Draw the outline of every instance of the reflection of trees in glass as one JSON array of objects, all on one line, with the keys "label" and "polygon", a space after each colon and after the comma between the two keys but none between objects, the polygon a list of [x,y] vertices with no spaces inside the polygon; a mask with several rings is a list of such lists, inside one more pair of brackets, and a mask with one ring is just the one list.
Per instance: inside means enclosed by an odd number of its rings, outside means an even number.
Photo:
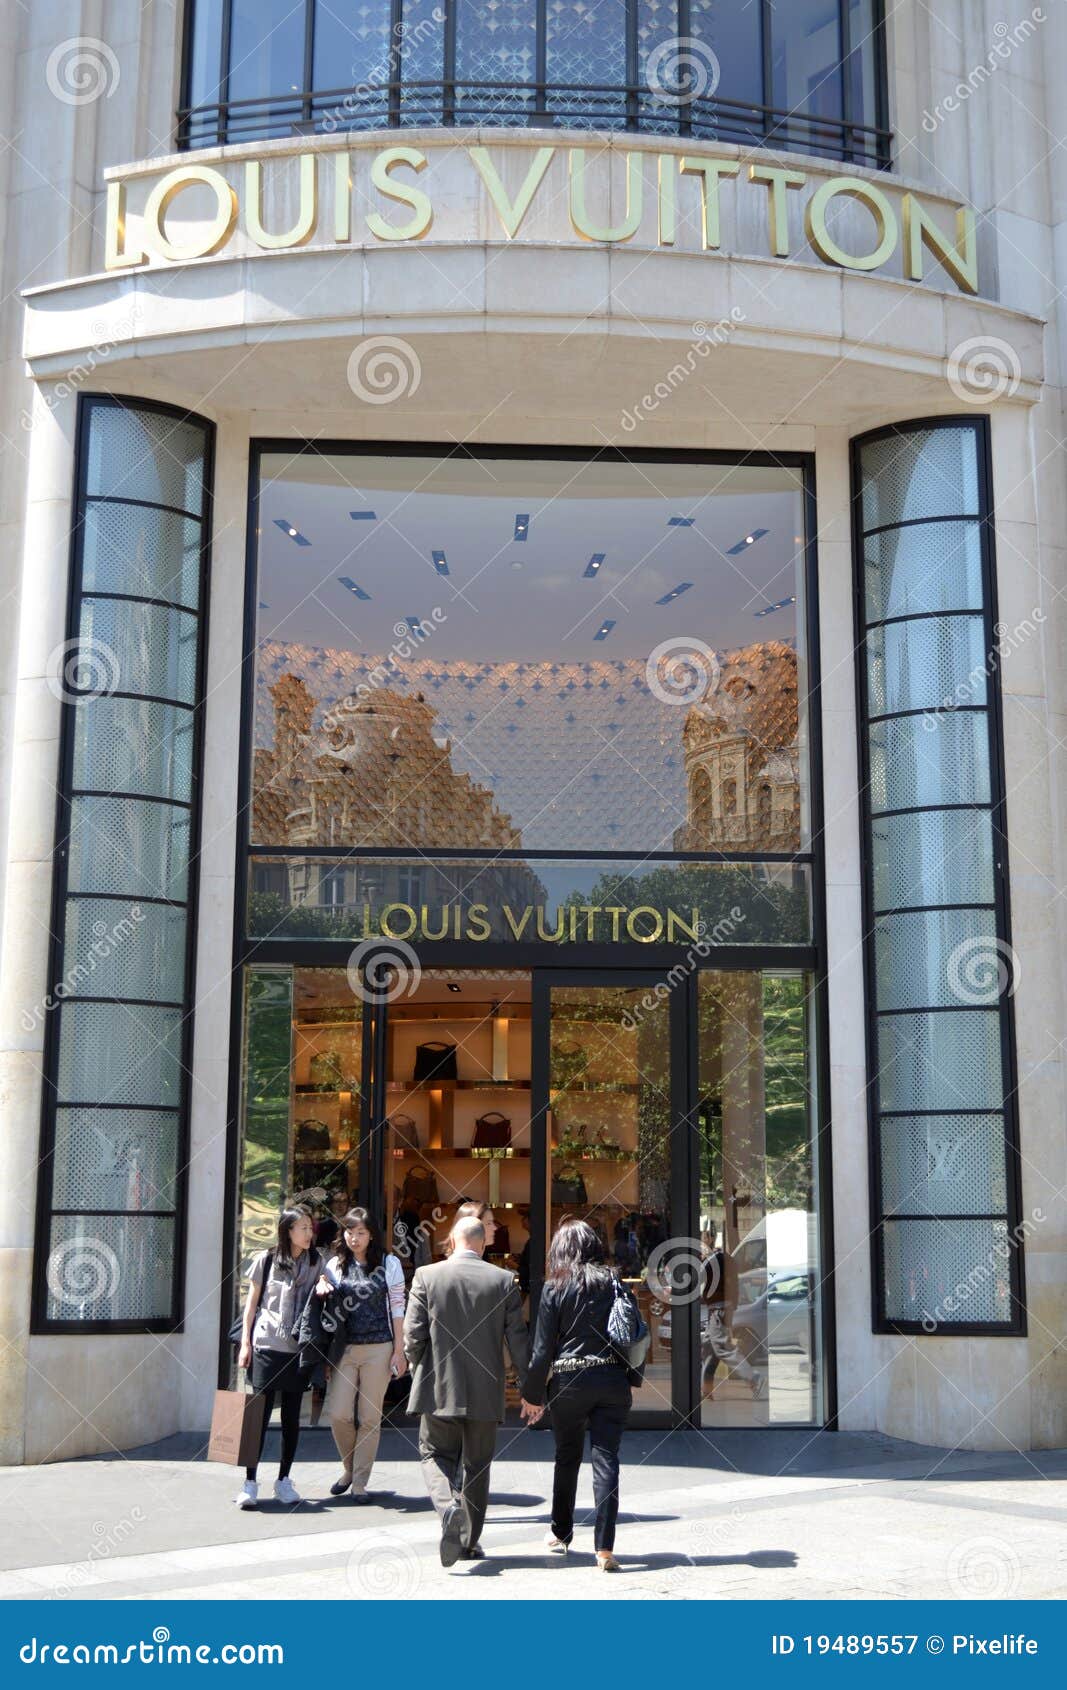
[{"label": "reflection of trees in glass", "polygon": [[603,874],[589,892],[573,892],[563,901],[564,907],[617,906],[629,911],[646,905],[662,913],[672,909],[687,922],[696,908],[709,943],[808,943],[810,938],[807,880],[789,865],[756,865],[666,864],[632,877],[620,869]]},{"label": "reflection of trees in glass", "polygon": [[272,1244],[277,1214],[286,1191],[288,1171],[292,1021],[292,975],[288,969],[251,969],[247,982],[244,1090],[244,1136],[242,1156],[239,1225],[239,1268],[255,1253]]}]

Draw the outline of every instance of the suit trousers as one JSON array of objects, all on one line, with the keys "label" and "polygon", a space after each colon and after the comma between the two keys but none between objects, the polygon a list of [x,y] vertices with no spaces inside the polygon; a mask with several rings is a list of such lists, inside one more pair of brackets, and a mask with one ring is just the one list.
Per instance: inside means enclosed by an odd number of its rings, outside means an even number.
[{"label": "suit trousers", "polygon": [[379,1445],[384,1397],[390,1380],[393,1345],[388,1342],[372,1344],[349,1344],[331,1374],[325,1405],[344,1472],[351,1480],[354,1494],[358,1495],[366,1490]]},{"label": "suit trousers", "polygon": [[452,1502],[459,1501],[465,1509],[468,1525],[461,1540],[464,1548],[473,1547],[479,1540],[484,1524],[489,1498],[490,1468],[496,1445],[497,1422],[443,1417],[424,1413],[420,1422],[419,1450],[426,1484],[435,1509],[442,1517]]},{"label": "suit trousers", "polygon": [[595,1510],[594,1549],[613,1550],[618,1509],[619,1451],[623,1430],[633,1397],[622,1368],[599,1367],[555,1376],[549,1386],[549,1406],[556,1447],[551,1523],[554,1536],[568,1544],[573,1534],[576,1491],[586,1432],[590,1432]]}]

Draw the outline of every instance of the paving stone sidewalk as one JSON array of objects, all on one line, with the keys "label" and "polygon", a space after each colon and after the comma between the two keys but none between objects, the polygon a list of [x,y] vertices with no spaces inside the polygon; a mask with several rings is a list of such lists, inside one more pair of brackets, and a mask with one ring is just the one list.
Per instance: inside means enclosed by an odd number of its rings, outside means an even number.
[{"label": "paving stone sidewalk", "polygon": [[421,1482],[413,1431],[386,1431],[373,1481],[383,1495],[369,1508],[327,1495],[337,1467],[328,1431],[304,1431],[294,1478],[307,1501],[287,1509],[272,1498],[274,1432],[261,1471],[265,1501],[257,1513],[240,1513],[232,1504],[239,1483],[232,1470],[203,1461],[204,1438],[184,1434],[122,1456],[0,1471],[0,1496],[6,1528],[0,1543],[0,1598],[213,1598],[570,1599],[574,1598],[709,1599],[1067,1597],[1067,1451],[1021,1454],[934,1450],[873,1435],[800,1431],[631,1433],[625,1437],[618,1543],[622,1575],[607,1577],[595,1568],[589,1519],[590,1472],[584,1467],[575,1548],[564,1563],[544,1555],[553,1450],[549,1436],[509,1427],[501,1431],[483,1561],[446,1572],[439,1566],[437,1525]]}]

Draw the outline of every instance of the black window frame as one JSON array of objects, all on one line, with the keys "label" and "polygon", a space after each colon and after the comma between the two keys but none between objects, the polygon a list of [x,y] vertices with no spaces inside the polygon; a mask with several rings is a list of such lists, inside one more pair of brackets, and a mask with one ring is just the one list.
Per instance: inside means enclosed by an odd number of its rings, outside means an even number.
[{"label": "black window frame", "polygon": [[[840,117],[821,117],[774,107],[771,21],[774,0],[760,0],[762,102],[755,104],[718,96],[681,102],[672,126],[669,106],[650,107],[650,89],[637,81],[639,10],[636,0],[620,0],[626,38],[626,84],[617,85],[550,84],[547,80],[547,3],[537,0],[534,80],[520,85],[456,80],[457,8],[465,0],[438,0],[444,9],[442,78],[439,83],[403,82],[403,0],[390,0],[389,80],[380,84],[382,120],[351,131],[357,134],[418,124],[425,127],[496,126],[493,101],[510,94],[527,96],[528,127],[564,131],[573,116],[583,130],[603,129],[722,144],[772,148],[884,171],[893,168],[889,111],[885,0],[872,0],[875,110],[865,124],[854,120],[849,0],[837,0],[842,80]],[[234,102],[227,100],[233,0],[221,0],[218,102],[192,106],[192,55],[196,0],[185,0],[179,105],[176,115],[176,146],[180,151],[262,141],[288,119],[292,137],[320,133],[315,124],[353,90],[347,88],[315,89],[313,78],[316,0],[304,0],[303,60],[298,88]],[[567,112],[567,96],[617,97],[617,110],[604,112],[603,124],[588,112]],[[689,39],[690,0],[678,0],[678,40]],[[414,117],[410,97],[418,90],[432,102],[426,113]],[[244,111],[248,128],[230,138],[232,113]],[[513,104],[501,113],[501,121],[513,128],[516,110]],[[491,103],[482,106],[468,96],[479,93]],[[706,133],[712,126],[727,127],[725,135]]]},{"label": "black window frame", "polygon": [[[867,628],[886,624],[867,622],[864,570],[864,538],[879,529],[863,527],[862,448],[882,439],[903,438],[918,432],[969,429],[975,437],[978,484],[978,514],[915,519],[915,525],[932,521],[978,521],[987,682],[990,794],[989,804],[934,804],[910,807],[917,812],[958,808],[989,811],[992,839],[995,935],[1002,955],[1011,953],[1010,881],[1002,701],[996,631],[998,620],[992,449],[989,417],[957,414],[903,420],[851,438],[850,455],[856,712],[860,782],[859,795],[868,1135],[872,1333],[928,1337],[1018,1337],[1027,1335],[1017,1057],[1012,992],[999,994],[996,1004],[970,1006],[977,1014],[998,1011],[1003,1095],[1001,1111],[963,1110],[965,1114],[1003,1113],[1006,1205],[1000,1214],[887,1214],[883,1207],[881,1122],[884,1117],[952,1114],[960,1111],[913,1109],[883,1112],[880,1103],[875,927],[879,917],[905,911],[876,909],[874,893],[869,725],[902,712],[869,713]],[[1009,1280],[1012,1316],[1007,1322],[937,1320],[935,1325],[887,1316],[884,1237],[886,1221],[990,1221],[1005,1223],[1010,1241]],[[882,1013],[930,1013],[919,1007]],[[918,708],[902,713],[921,716],[927,712]],[[909,620],[941,613],[917,612]]]}]

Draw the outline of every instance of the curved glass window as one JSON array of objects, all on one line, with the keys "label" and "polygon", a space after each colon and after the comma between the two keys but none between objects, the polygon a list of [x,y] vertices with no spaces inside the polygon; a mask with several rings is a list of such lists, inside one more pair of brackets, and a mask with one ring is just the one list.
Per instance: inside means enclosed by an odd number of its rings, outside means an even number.
[{"label": "curved glass window", "polygon": [[188,147],[416,124],[616,129],[746,145],[769,145],[880,167],[888,166],[891,138],[885,126],[883,0],[791,0],[789,7],[758,4],[723,8],[716,0],[372,0],[188,0],[184,99],[179,114],[179,144]]}]

